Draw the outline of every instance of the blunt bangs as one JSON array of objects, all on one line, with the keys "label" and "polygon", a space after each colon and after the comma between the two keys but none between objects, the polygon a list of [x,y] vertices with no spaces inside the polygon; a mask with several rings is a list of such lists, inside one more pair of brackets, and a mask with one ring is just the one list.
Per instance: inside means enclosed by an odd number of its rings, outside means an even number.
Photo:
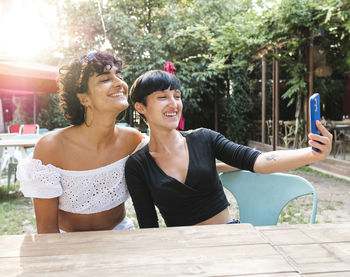
[{"label": "blunt bangs", "polygon": [[142,103],[146,106],[146,97],[156,91],[161,91],[169,89],[172,90],[181,90],[180,81],[176,77],[176,76],[164,71],[160,70],[153,70],[145,73],[138,77],[132,86],[130,90],[130,97],[132,102],[134,103],[138,102]]}]

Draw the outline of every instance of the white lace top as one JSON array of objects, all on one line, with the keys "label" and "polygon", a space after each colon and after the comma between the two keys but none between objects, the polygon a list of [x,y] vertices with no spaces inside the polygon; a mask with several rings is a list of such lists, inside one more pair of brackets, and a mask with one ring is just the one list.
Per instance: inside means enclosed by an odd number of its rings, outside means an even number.
[{"label": "white lace top", "polygon": [[[129,156],[127,156],[119,160],[108,165],[95,169],[79,171],[65,170],[54,166],[50,164],[44,166],[40,160],[28,157],[20,161],[17,168],[17,177],[20,182],[20,189],[26,197],[43,198],[50,198],[59,197],[59,209],[65,211],[73,213],[86,214],[96,213],[114,208],[127,200],[129,194],[127,190],[124,172],[125,163]],[[138,150],[148,143],[148,137],[145,137],[137,147],[134,152]]]}]

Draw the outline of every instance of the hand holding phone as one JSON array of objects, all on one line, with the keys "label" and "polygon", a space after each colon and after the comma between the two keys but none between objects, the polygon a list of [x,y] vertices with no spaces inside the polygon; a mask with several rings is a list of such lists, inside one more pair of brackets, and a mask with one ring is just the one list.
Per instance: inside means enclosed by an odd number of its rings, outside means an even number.
[{"label": "hand holding phone", "polygon": [[[316,93],[312,95],[309,100],[309,115],[310,127],[311,133],[318,134],[316,135],[321,135],[321,134],[316,125],[316,120],[320,121],[320,97],[318,93]],[[313,147],[312,148],[313,150],[319,152],[319,151],[317,148]]]}]

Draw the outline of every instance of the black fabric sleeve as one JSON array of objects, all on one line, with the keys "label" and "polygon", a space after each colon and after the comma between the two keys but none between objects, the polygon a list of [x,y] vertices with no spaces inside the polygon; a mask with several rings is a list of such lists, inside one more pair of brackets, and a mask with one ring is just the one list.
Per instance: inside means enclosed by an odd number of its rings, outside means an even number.
[{"label": "black fabric sleeve", "polygon": [[127,185],[133,204],[136,214],[140,229],[141,228],[146,228],[159,227],[157,214],[155,208],[152,197],[146,183],[146,176],[144,176],[142,168],[136,160],[131,156],[127,161],[125,165],[125,176]]},{"label": "black fabric sleeve", "polygon": [[210,136],[212,137],[215,149],[215,154],[216,158],[225,163],[243,170],[248,170],[253,172],[254,165],[257,158],[261,153],[261,152],[254,150],[249,147],[242,145],[236,144],[226,138],[221,134],[215,131],[207,130],[211,133]]}]

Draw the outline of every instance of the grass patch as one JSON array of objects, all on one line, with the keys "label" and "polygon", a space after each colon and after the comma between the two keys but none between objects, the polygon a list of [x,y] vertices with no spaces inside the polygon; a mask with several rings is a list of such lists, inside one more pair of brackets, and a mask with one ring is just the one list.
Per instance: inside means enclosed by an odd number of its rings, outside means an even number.
[{"label": "grass patch", "polygon": [[302,166],[304,167],[300,167],[293,170],[298,171],[300,171],[313,173],[313,174],[324,177],[337,180],[344,182],[350,183],[350,181],[349,180],[334,176],[335,175],[328,174],[314,169],[309,167],[310,166]]},{"label": "grass patch", "polygon": [[324,210],[328,210],[332,211],[336,210],[335,204],[339,204],[339,202],[342,203],[341,201],[333,202],[335,201],[327,200],[319,200],[319,203],[320,209]]},{"label": "grass patch", "polygon": [[32,208],[32,203],[30,198],[26,198],[13,186],[10,187],[10,193],[7,192],[7,186],[2,186],[0,189],[0,235],[9,235],[22,234],[26,226],[31,229],[35,229],[35,220]]},{"label": "grass patch", "polygon": [[310,222],[310,218],[312,213],[313,197],[310,195],[306,195],[293,200],[287,204],[282,211],[279,217],[278,224],[306,224]]}]

